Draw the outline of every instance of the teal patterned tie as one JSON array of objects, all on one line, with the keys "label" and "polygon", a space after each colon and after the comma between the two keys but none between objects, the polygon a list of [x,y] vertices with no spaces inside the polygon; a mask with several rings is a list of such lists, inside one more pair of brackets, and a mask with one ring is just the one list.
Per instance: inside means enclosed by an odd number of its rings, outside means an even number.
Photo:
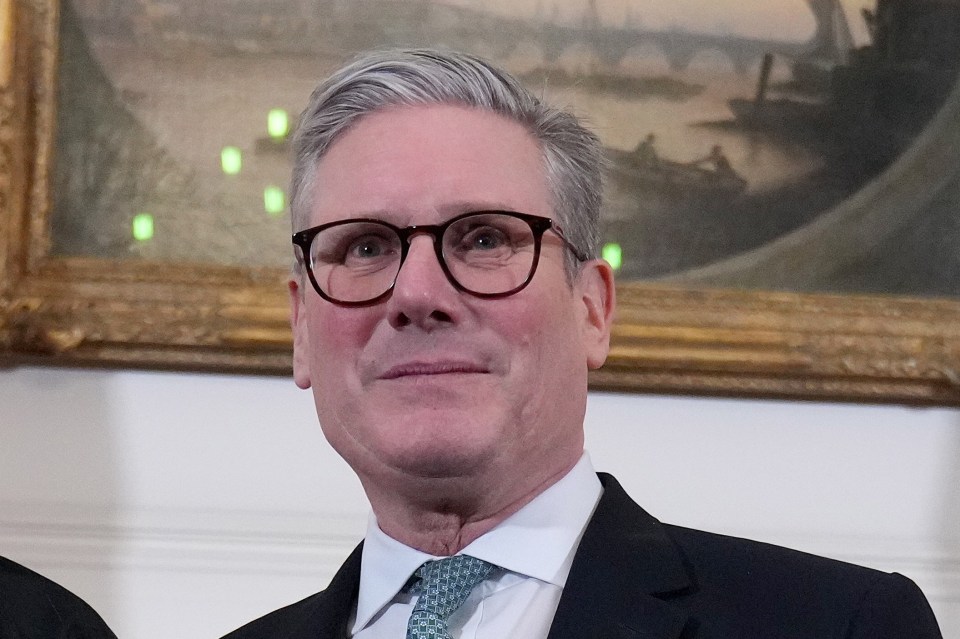
[{"label": "teal patterned tie", "polygon": [[495,566],[476,558],[464,554],[428,562],[420,566],[414,574],[420,580],[413,585],[411,592],[420,594],[408,622],[406,639],[451,639],[447,624],[450,615],[462,605],[475,586],[487,578]]}]

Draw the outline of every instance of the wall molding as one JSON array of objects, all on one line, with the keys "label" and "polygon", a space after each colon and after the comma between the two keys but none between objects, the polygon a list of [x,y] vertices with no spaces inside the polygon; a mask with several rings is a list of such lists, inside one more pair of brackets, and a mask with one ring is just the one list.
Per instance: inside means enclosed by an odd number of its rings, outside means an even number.
[{"label": "wall molding", "polygon": [[158,570],[209,573],[319,575],[331,576],[362,537],[366,524],[366,514],[340,513],[334,514],[193,509],[131,509],[87,508],[63,504],[7,504],[0,502],[0,554],[29,559],[32,566],[106,567],[112,569]]},{"label": "wall molding", "polygon": [[[161,508],[153,509],[118,509],[60,504],[0,503],[0,553],[37,568],[60,567],[117,570],[174,571],[183,573],[310,576],[327,581],[362,537],[366,524],[365,512],[299,512]],[[795,534],[789,531],[762,530],[723,531],[738,536],[761,540],[849,562],[905,574],[920,584],[931,601],[960,603],[960,541],[953,539],[895,539],[873,536]]]}]

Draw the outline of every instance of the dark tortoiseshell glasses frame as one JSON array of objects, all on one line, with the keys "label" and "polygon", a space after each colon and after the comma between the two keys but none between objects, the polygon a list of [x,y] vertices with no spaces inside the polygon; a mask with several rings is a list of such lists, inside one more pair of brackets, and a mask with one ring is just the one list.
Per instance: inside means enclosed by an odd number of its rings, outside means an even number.
[{"label": "dark tortoiseshell glasses frame", "polygon": [[[412,237],[421,234],[431,235],[437,259],[448,281],[459,291],[484,299],[501,298],[515,294],[527,286],[532,279],[538,266],[543,236],[548,230],[556,234],[579,261],[586,261],[587,257],[566,238],[561,228],[551,218],[503,210],[481,210],[467,212],[452,218],[441,224],[431,225],[415,225],[401,228],[379,219],[367,218],[344,219],[306,229],[293,234],[292,242],[299,250],[298,259],[305,268],[312,286],[323,299],[340,306],[357,307],[376,304],[390,296],[408,253]],[[529,227],[534,245],[531,263],[528,272],[521,282],[503,291],[490,292],[476,291],[462,284],[452,272],[443,253],[444,249],[443,236],[451,226],[473,216],[480,218],[492,216],[503,216],[522,221]],[[314,272],[313,260],[311,256],[311,246],[315,238],[325,230],[352,224],[372,225],[391,231],[399,239],[400,255],[395,272],[386,289],[368,299],[344,300],[331,295],[321,287]]]}]

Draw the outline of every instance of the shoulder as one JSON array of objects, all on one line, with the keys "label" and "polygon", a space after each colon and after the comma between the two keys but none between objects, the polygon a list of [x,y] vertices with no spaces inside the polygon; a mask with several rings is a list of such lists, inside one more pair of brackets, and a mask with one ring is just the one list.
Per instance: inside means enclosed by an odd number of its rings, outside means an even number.
[{"label": "shoulder", "polygon": [[670,565],[675,571],[684,573],[700,591],[714,587],[745,590],[774,587],[789,587],[799,590],[809,587],[823,593],[831,590],[861,592],[893,576],[879,571],[767,543],[662,523],[634,502],[612,476],[599,474],[605,490],[591,523],[595,534],[592,539],[599,549],[621,544],[624,553],[654,556],[658,566]]},{"label": "shoulder", "polygon": [[745,588],[751,583],[764,582],[779,584],[793,584],[796,588],[808,583],[820,590],[834,585],[840,590],[858,590],[867,588],[890,575],[876,570],[767,543],[671,525],[663,523],[663,528],[697,576],[701,587],[708,586],[713,579],[721,579],[729,586],[742,583]]},{"label": "shoulder", "polygon": [[761,542],[661,523],[630,499],[613,477],[601,474],[604,493],[580,545],[584,560],[575,576],[585,584],[594,565],[606,566],[608,573],[626,570],[639,589],[669,603],[673,609],[690,616],[700,627],[702,637],[832,637],[884,639],[938,639],[941,635],[929,605],[917,586],[905,577]]},{"label": "shoulder", "polygon": [[934,616],[923,594],[913,581],[898,573],[889,573],[770,544],[664,524],[665,533],[673,540],[693,576],[693,586],[684,598],[692,607],[715,611],[737,609],[737,616],[759,620],[776,620],[776,627],[785,632],[791,629],[805,630],[804,636],[825,636],[841,627],[845,629],[845,637],[935,639],[941,636]]},{"label": "shoulder", "polygon": [[712,575],[723,576],[726,580],[740,578],[747,582],[763,578],[775,579],[779,583],[787,583],[811,581],[819,583],[826,581],[858,586],[869,585],[886,574],[876,570],[767,543],[666,524],[662,524],[664,531],[682,553],[685,558],[701,577]]},{"label": "shoulder", "polygon": [[116,639],[114,634],[98,614],[80,598],[51,580],[8,559],[0,557],[0,636],[11,636],[24,639],[46,639],[50,637],[61,637],[65,639]]}]

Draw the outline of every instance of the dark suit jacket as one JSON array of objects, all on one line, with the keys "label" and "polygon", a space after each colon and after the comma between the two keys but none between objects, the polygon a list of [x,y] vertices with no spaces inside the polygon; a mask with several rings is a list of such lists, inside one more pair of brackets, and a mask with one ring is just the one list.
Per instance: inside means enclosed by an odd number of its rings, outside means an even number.
[{"label": "dark suit jacket", "polygon": [[114,634],[94,610],[78,597],[50,580],[16,563],[0,556],[0,639],[117,639]]},{"label": "dark suit jacket", "polygon": [[[941,639],[937,623],[921,591],[907,578],[755,542],[662,524],[637,506],[610,475],[600,474],[605,490],[577,551],[548,639]],[[230,639],[340,639],[346,636],[348,619],[358,591],[361,547],[356,548],[326,590],[255,621],[226,636]]]}]

